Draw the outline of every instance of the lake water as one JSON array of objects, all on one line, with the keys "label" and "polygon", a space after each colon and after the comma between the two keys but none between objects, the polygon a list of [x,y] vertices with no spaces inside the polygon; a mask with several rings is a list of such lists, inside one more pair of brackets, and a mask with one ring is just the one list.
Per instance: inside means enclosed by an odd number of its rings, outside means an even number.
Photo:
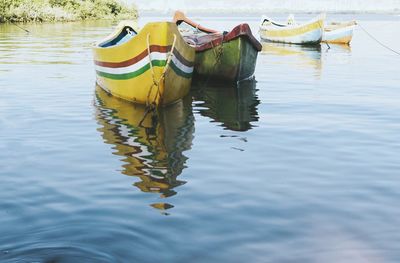
[{"label": "lake water", "polygon": [[[243,82],[238,88],[223,86],[201,80],[194,82],[191,94],[181,102],[163,110],[156,125],[148,118],[138,126],[144,108],[115,99],[97,89],[90,45],[108,34],[115,23],[109,21],[56,24],[24,25],[31,33],[27,33],[12,25],[0,25],[0,262],[400,262],[400,57],[379,45],[358,26],[351,47],[321,45],[317,48],[277,45],[265,45],[258,58],[254,81]],[[400,52],[400,15],[331,15],[331,19],[345,20],[356,18],[362,26],[384,44]],[[258,16],[206,17],[194,16],[201,24],[227,30],[240,22],[249,22],[257,38]],[[140,24],[160,18],[148,15],[141,18]],[[297,15],[299,21],[313,15]],[[277,15],[281,20],[287,15]]]}]

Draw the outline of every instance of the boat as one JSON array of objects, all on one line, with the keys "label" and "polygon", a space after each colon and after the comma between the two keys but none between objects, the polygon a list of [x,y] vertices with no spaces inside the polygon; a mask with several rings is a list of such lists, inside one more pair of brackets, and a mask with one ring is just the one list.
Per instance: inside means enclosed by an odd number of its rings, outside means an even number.
[{"label": "boat", "polygon": [[322,40],[322,42],[337,44],[348,44],[352,41],[353,31],[356,25],[357,25],[356,21],[352,20],[354,21],[344,22],[334,22],[329,24],[324,27],[324,32]]},{"label": "boat", "polygon": [[267,17],[263,15],[259,31],[261,40],[267,42],[275,42],[293,44],[306,44],[304,45],[318,44],[321,42],[323,34],[324,28],[324,23],[325,15],[321,14],[316,17],[308,22],[300,24],[295,23],[291,15],[287,24],[278,23]]},{"label": "boat", "polygon": [[[177,194],[176,187],[186,183],[178,177],[186,167],[187,157],[184,152],[191,149],[194,136],[194,120],[191,96],[186,96],[181,100],[167,107],[158,107],[156,120],[151,114],[146,114],[146,106],[141,104],[134,104],[111,95],[96,85],[94,98],[95,117],[99,126],[98,130],[104,143],[111,146],[112,154],[119,157],[120,166],[117,170],[123,175],[135,177],[133,185],[142,191],[157,194],[161,197],[167,197]],[[158,208],[158,203],[151,206]]]},{"label": "boat", "polygon": [[169,22],[156,22],[148,23],[140,31],[129,22],[123,21],[110,36],[94,44],[93,49],[94,60],[97,78],[97,84],[106,91],[119,98],[153,107],[171,104],[181,99],[189,92],[191,83],[194,64],[195,52],[194,48],[187,44],[179,32],[175,23]]},{"label": "boat", "polygon": [[173,20],[178,26],[179,30],[186,42],[195,48],[196,52],[194,72],[197,76],[201,76],[209,78],[226,80],[232,82],[237,82],[254,77],[254,73],[258,54],[262,47],[258,40],[254,37],[248,24],[240,24],[235,27],[229,32],[222,32],[204,27],[186,17],[181,11],[176,11]]}]

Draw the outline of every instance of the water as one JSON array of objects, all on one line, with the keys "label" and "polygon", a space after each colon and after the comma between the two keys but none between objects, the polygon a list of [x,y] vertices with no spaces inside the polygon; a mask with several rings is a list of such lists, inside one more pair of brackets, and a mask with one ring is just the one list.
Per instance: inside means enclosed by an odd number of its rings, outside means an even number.
[{"label": "water", "polygon": [[238,13],[275,13],[302,12],[306,13],[311,12],[317,12],[354,13],[398,13],[400,10],[400,1],[396,0],[383,0],[379,1],[373,0],[261,0],[255,1],[239,0],[221,1],[205,0],[201,1],[191,0],[155,0],[150,2],[145,0],[124,0],[130,4],[134,3],[140,10],[145,11],[170,12],[177,9],[189,12],[201,12],[207,14],[213,13],[218,14],[223,13],[227,14]]},{"label": "water", "polygon": [[[87,22],[80,23],[25,25],[32,33],[28,34],[12,25],[0,25],[0,201],[0,262],[327,262],[396,262],[400,261],[399,156],[400,148],[399,57],[372,41],[359,27],[356,31],[351,47],[338,46],[314,48],[276,45],[265,46],[259,57],[256,70],[256,80],[241,84],[240,89],[200,81],[193,83],[193,91],[184,101],[164,110],[156,127],[149,116],[139,125],[143,108],[113,98],[96,89],[90,44],[109,33],[112,22]],[[399,51],[399,17],[388,15],[357,15],[360,24],[385,44]],[[255,33],[259,17],[199,17],[200,23],[213,25],[217,28],[229,28],[243,20],[249,21]],[[351,15],[334,15],[335,19],[353,19]],[[141,24],[156,17],[141,17]],[[298,21],[308,16],[299,14]]]}]

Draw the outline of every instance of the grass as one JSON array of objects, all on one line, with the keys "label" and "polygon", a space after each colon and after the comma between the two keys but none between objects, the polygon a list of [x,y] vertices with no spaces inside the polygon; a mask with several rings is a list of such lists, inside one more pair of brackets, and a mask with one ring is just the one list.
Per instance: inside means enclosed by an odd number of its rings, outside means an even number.
[{"label": "grass", "polygon": [[137,19],[137,9],[133,6],[128,6],[116,0],[0,0],[0,22],[36,22],[59,21],[72,21],[92,19]]}]

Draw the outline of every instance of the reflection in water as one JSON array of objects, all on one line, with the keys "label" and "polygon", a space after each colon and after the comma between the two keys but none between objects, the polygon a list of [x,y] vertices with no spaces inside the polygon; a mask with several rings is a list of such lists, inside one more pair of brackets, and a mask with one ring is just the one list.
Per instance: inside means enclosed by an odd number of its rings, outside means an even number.
[{"label": "reflection in water", "polygon": [[327,48],[323,55],[325,56],[323,57],[324,61],[329,61],[330,63],[335,62],[333,63],[341,65],[345,64],[350,63],[351,59],[351,55],[352,51],[351,50],[351,46],[346,44],[329,44],[330,48],[329,49]]},{"label": "reflection in water", "polygon": [[[186,158],[182,152],[191,149],[194,131],[194,118],[192,112],[190,97],[168,107],[160,109],[157,118],[148,113],[140,125],[140,123],[146,111],[145,106],[130,103],[111,96],[100,88],[96,86],[96,97],[95,104],[97,121],[102,127],[98,129],[101,133],[105,143],[113,145],[115,155],[124,156],[122,173],[129,176],[136,176],[140,178],[134,185],[144,192],[161,193],[161,197],[168,197],[177,193],[172,189],[186,182],[176,179],[185,167]],[[170,209],[172,205],[164,203],[158,203],[151,205],[158,209]]]},{"label": "reflection in water", "polygon": [[279,43],[262,43],[262,50],[261,54],[275,56],[279,56],[279,60],[278,63],[289,64],[294,64],[302,68],[310,68],[315,69],[316,76],[320,77],[321,73],[322,66],[321,55],[321,45],[306,46],[302,45],[295,45]]},{"label": "reflection in water", "polygon": [[256,94],[256,81],[254,80],[243,81],[238,84],[226,84],[219,82],[202,82],[201,80],[192,83],[192,95],[196,101],[201,101],[197,104],[200,114],[211,118],[217,122],[221,122],[224,127],[230,130],[237,131],[247,131],[253,127],[252,122],[258,121],[257,105],[260,103]]}]

